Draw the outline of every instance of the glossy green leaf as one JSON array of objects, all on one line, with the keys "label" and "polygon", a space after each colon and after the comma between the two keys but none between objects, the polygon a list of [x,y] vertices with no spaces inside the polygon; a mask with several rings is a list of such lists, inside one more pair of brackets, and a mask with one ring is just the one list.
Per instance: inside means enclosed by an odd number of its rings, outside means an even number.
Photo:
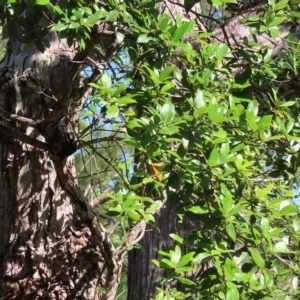
[{"label": "glossy green leaf", "polygon": [[297,206],[293,205],[289,205],[284,207],[280,210],[280,213],[283,215],[296,215],[297,213]]},{"label": "glossy green leaf", "polygon": [[233,199],[231,194],[228,194],[223,200],[222,206],[224,214],[228,214],[232,211],[233,205]]},{"label": "glossy green leaf", "polygon": [[179,262],[181,258],[181,251],[179,246],[177,245],[176,244],[175,251],[170,251],[170,259],[174,266],[178,266],[177,265]]},{"label": "glossy green leaf", "polygon": [[230,223],[226,225],[226,231],[229,236],[233,241],[234,242],[236,242],[236,231],[234,225],[231,223]]},{"label": "glossy green leaf", "polygon": [[101,19],[105,18],[107,15],[108,14],[106,10],[102,7],[98,10],[92,15],[87,18],[86,23],[90,24],[90,26],[94,26],[92,25],[96,24],[100,23]]},{"label": "glossy green leaf", "polygon": [[206,104],[204,98],[203,92],[200,90],[198,90],[195,97],[194,101],[195,105],[196,108],[198,109],[202,107],[206,106]]},{"label": "glossy green leaf", "polygon": [[288,101],[280,105],[280,107],[284,107],[293,106],[295,103],[295,101]]},{"label": "glossy green leaf", "polygon": [[117,106],[113,105],[112,105],[108,107],[106,113],[109,118],[114,118],[118,117],[120,112],[119,113],[119,108]]},{"label": "glossy green leaf", "polygon": [[155,297],[154,299],[157,300],[164,300],[165,298],[164,297],[164,293],[163,292],[159,292]]},{"label": "glossy green leaf", "polygon": [[190,252],[186,254],[187,255],[182,256],[178,264],[177,265],[178,268],[185,266],[190,263],[193,259],[193,257],[195,253],[196,252]]},{"label": "glossy green leaf", "polygon": [[195,285],[195,283],[189,279],[181,277],[175,277],[176,280],[185,285],[190,285],[188,286],[192,285]]},{"label": "glossy green leaf", "polygon": [[292,286],[294,291],[297,291],[298,289],[299,284],[299,280],[297,276],[295,276],[292,280]]},{"label": "glossy green leaf", "polygon": [[265,267],[265,261],[260,254],[257,249],[250,247],[249,248],[249,252],[250,252],[253,259],[253,260],[258,267],[262,269]]},{"label": "glossy green leaf", "polygon": [[195,23],[192,19],[192,21],[185,23],[180,27],[176,29],[176,30],[173,36],[172,41],[174,42],[178,42],[182,37],[188,33],[194,28]]},{"label": "glossy green leaf", "polygon": [[109,11],[106,17],[106,21],[109,21],[113,19],[117,19],[119,15],[119,12],[116,10],[113,10]]},{"label": "glossy green leaf", "polygon": [[138,38],[136,42],[139,43],[147,43],[151,40],[153,39],[146,34],[141,34]]},{"label": "glossy green leaf", "polygon": [[110,88],[112,84],[111,78],[107,73],[103,73],[100,78],[100,83],[104,86]]},{"label": "glossy green leaf", "polygon": [[192,264],[200,264],[205,263],[209,261],[213,258],[213,255],[209,253],[207,253],[203,252],[205,253],[200,253],[194,257],[193,261],[192,259]]},{"label": "glossy green leaf", "polygon": [[39,5],[47,5],[49,2],[49,0],[35,0],[36,4]]},{"label": "glossy green leaf", "polygon": [[68,28],[69,24],[65,23],[58,23],[56,24],[52,27],[50,31],[52,32],[61,31],[62,31]]},{"label": "glossy green leaf", "polygon": [[188,212],[189,211],[196,214],[205,214],[209,212],[208,209],[203,208],[199,206],[194,206],[190,208],[189,208]]},{"label": "glossy green leaf", "polygon": [[169,236],[181,244],[184,244],[184,239],[176,234],[170,234]]},{"label": "glossy green leaf", "polygon": [[283,253],[287,251],[288,250],[287,245],[283,242],[277,242],[274,246],[272,250],[274,251],[272,252],[279,253]]},{"label": "glossy green leaf", "polygon": [[237,289],[231,289],[227,291],[226,296],[226,300],[238,300],[240,299],[239,294]]},{"label": "glossy green leaf", "polygon": [[170,102],[168,102],[162,105],[160,112],[160,115],[163,121],[163,122],[167,123],[169,122],[174,118],[175,114],[175,109],[174,105]]}]

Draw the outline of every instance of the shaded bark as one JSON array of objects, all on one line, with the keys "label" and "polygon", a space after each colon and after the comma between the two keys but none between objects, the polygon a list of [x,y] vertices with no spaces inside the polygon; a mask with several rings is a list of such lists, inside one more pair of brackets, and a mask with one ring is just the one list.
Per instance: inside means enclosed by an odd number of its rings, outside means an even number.
[{"label": "shaded bark", "polygon": [[[135,248],[128,253],[128,258],[129,262],[128,269],[128,284],[129,288],[127,298],[129,300],[147,300],[155,296],[156,292],[156,287],[164,288],[176,286],[179,290],[183,287],[173,282],[165,284],[158,283],[158,280],[166,276],[165,271],[157,267],[152,263],[152,259],[163,259],[158,253],[159,249],[163,251],[170,249],[174,249],[176,242],[170,237],[170,233],[175,233],[187,240],[190,232],[190,228],[195,228],[196,224],[192,224],[191,220],[179,221],[176,214],[176,206],[167,201],[156,220],[157,220],[155,226],[148,225],[144,235],[140,242],[141,247]],[[187,275],[192,281],[197,272],[197,271]],[[186,248],[182,245],[181,250],[183,256],[186,252]]]},{"label": "shaded bark", "polygon": [[[94,297],[94,292],[87,284],[97,283],[100,257],[94,241],[91,237],[90,231],[79,219],[71,204],[70,199],[59,183],[54,165],[50,157],[51,153],[32,146],[5,134],[0,129],[0,214],[1,218],[0,227],[0,299],[86,299]],[[37,121],[43,120],[49,116],[52,110],[57,104],[64,81],[70,60],[76,53],[53,37],[50,48],[43,55],[34,49],[28,52],[22,52],[20,43],[14,42],[9,44],[6,55],[0,64],[0,109],[9,112]],[[48,141],[37,128],[28,127],[24,124],[12,121],[1,120],[1,125],[7,125],[15,128],[24,134],[41,142],[55,147],[55,142]],[[72,157],[66,159],[75,172]]]},{"label": "shaded bark", "polygon": [[127,299],[134,300],[147,300],[155,295],[155,287],[160,286],[157,281],[164,276],[164,270],[157,267],[150,261],[153,259],[157,259],[158,255],[157,252],[165,247],[166,248],[170,247],[175,242],[169,236],[170,233],[179,231],[179,225],[177,221],[175,208],[168,201],[162,210],[161,213],[157,218],[156,226],[148,226],[145,234],[140,243],[141,248],[136,248],[129,252],[128,257],[129,261],[128,268],[128,285],[129,287]]},{"label": "shaded bark", "polygon": [[[22,51],[22,45],[17,41],[9,41],[5,58],[0,63],[0,160],[0,190],[2,194],[0,200],[0,214],[5,216],[0,224],[1,239],[0,250],[0,299],[92,299],[113,300],[119,283],[122,266],[128,247],[140,239],[145,229],[145,222],[141,221],[131,228],[123,245],[116,249],[109,239],[109,234],[100,222],[99,217],[79,188],[72,154],[77,148],[78,142],[76,138],[79,115],[92,91],[92,87],[85,81],[94,82],[98,80],[108,62],[119,46],[116,35],[101,24],[94,28],[84,50],[68,46],[64,39],[58,39],[56,34],[48,34],[50,46],[43,54],[35,48],[29,51]],[[100,42],[102,37],[106,39],[107,48],[103,48],[103,54],[99,59],[90,77],[83,82],[79,75],[95,45]],[[98,287],[105,288],[105,293],[98,291]]]}]

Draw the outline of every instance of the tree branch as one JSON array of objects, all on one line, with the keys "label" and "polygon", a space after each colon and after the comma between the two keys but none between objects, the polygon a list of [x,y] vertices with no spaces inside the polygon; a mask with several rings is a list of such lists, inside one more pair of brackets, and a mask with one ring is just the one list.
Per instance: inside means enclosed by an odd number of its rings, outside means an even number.
[{"label": "tree branch", "polygon": [[52,148],[50,144],[43,142],[42,142],[23,133],[16,128],[6,123],[0,121],[0,132],[10,138],[14,138],[19,140],[23,142],[43,150],[48,151],[52,151]]},{"label": "tree branch", "polygon": [[27,125],[34,128],[38,128],[40,124],[40,121],[34,121],[31,119],[22,116],[16,115],[18,114],[14,114],[1,110],[0,111],[0,116],[5,118],[6,119],[13,121],[15,121],[19,123]]}]

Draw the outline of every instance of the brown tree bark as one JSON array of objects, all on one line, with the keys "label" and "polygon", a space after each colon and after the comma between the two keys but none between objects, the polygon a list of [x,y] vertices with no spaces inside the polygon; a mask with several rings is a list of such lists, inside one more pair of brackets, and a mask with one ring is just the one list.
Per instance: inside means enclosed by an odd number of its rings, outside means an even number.
[{"label": "brown tree bark", "polygon": [[[59,182],[50,151],[50,138],[48,142],[38,128],[29,127],[24,123],[7,118],[1,120],[0,141],[0,240],[0,299],[88,299],[94,297],[93,292],[88,285],[97,282],[99,266],[99,258],[98,250],[87,226],[83,225],[71,204],[70,198]],[[38,122],[46,119],[51,114],[51,110],[56,106],[65,82],[63,78],[67,75],[70,61],[76,53],[53,36],[50,48],[42,54],[35,49],[23,53],[21,44],[17,42],[9,42],[6,55],[0,64],[0,110],[7,112]],[[33,141],[44,143],[46,149],[40,149],[21,140],[10,134],[10,130],[23,134]],[[73,157],[64,160],[74,172]]]},{"label": "brown tree bark", "polygon": [[181,232],[176,215],[175,207],[168,202],[167,202],[165,207],[162,209],[161,214],[157,218],[156,226],[148,226],[145,234],[140,243],[141,248],[136,248],[129,252],[128,256],[129,261],[128,268],[128,286],[129,288],[127,298],[129,300],[147,300],[154,296],[156,291],[156,287],[161,287],[163,286],[158,284],[158,280],[164,276],[164,270],[157,267],[150,260],[158,258],[158,251],[163,249],[163,247],[167,248],[174,244],[174,240],[170,238],[169,233]]},{"label": "brown tree bark", "polygon": [[[92,82],[96,81],[103,71],[106,63],[117,49],[116,36],[102,27],[98,32],[97,27],[83,51],[69,46],[54,34],[48,34],[50,46],[43,54],[35,48],[29,51],[22,51],[23,45],[16,41],[9,41],[6,54],[0,64],[0,214],[0,299],[92,299],[113,300],[119,283],[122,266],[128,246],[134,243],[144,231],[145,223],[140,221],[128,234],[125,244],[116,249],[110,241],[109,236],[90,204],[78,187],[72,154],[76,149],[76,137],[79,114],[93,89],[87,84],[82,84],[78,76],[86,59],[101,36],[106,35],[112,41],[89,79]],[[99,292],[98,287],[105,288],[105,293]]]}]

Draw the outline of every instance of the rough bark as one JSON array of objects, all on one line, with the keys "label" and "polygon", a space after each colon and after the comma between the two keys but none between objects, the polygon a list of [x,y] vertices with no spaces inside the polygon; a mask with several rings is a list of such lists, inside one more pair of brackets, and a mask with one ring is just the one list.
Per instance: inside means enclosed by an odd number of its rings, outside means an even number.
[{"label": "rough bark", "polygon": [[[90,231],[79,219],[71,204],[70,199],[59,183],[54,165],[47,151],[42,150],[7,135],[0,130],[0,215],[1,219],[0,226],[0,299],[85,299],[95,296],[90,294],[87,284],[92,283],[96,284],[99,267],[99,255],[94,241],[90,237]],[[28,52],[22,52],[20,43],[14,42],[9,44],[6,55],[0,64],[0,104],[1,110],[29,118],[35,121],[41,121],[49,115],[59,96],[68,63],[74,53],[67,48],[56,39],[53,39],[50,47],[43,55],[34,49]],[[1,125],[14,128],[30,137],[46,144],[45,138],[39,130],[14,121],[6,121],[2,119]],[[72,165],[72,156],[67,163]]]},{"label": "rough bark", "polygon": [[[128,246],[136,242],[144,232],[145,223],[141,222],[134,226],[128,234],[125,244],[116,249],[110,241],[108,234],[77,184],[73,157],[69,155],[76,151],[76,133],[79,114],[92,89],[88,84],[82,85],[77,76],[82,68],[83,63],[101,36],[105,35],[112,41],[89,79],[92,82],[98,79],[106,64],[118,47],[115,35],[101,26],[101,30],[95,29],[84,50],[79,51],[67,45],[64,40],[58,39],[55,34],[49,34],[50,47],[42,54],[36,49],[22,52],[22,45],[17,41],[9,42],[6,54],[0,65],[0,165],[1,169],[0,180],[0,214],[2,218],[0,224],[1,239],[0,250],[0,299],[102,299],[113,300],[119,283],[122,266]],[[97,292],[98,287],[105,288],[106,293]]]},{"label": "rough bark", "polygon": [[[84,49],[79,49],[74,45],[69,47],[64,39],[59,39],[56,34],[48,34],[50,47],[42,53],[35,48],[29,51],[23,51],[23,45],[15,40],[9,41],[4,59],[0,62],[0,196],[0,233],[0,299],[90,299],[113,300],[119,283],[123,263],[128,247],[140,239],[144,232],[146,222],[140,221],[129,231],[123,245],[115,249],[109,238],[109,234],[99,220],[99,216],[93,209],[88,200],[78,187],[72,154],[77,150],[78,117],[93,89],[86,81],[93,82],[98,80],[106,65],[119,46],[115,33],[108,30],[106,25],[100,24],[93,29]],[[105,44],[90,77],[83,82],[79,75],[87,60],[94,62],[90,57],[96,44],[104,40]],[[105,293],[99,292],[98,287],[105,288]]]},{"label": "rough bark", "polygon": [[175,232],[179,232],[179,226],[177,222],[176,213],[174,207],[168,201],[162,210],[161,213],[157,218],[156,226],[148,226],[145,234],[140,243],[141,248],[136,248],[129,252],[128,279],[128,284],[129,288],[127,298],[129,300],[147,300],[154,296],[155,292],[155,287],[160,286],[157,281],[164,276],[164,270],[156,267],[151,261],[153,259],[158,257],[157,252],[165,247],[166,248],[170,247],[175,242],[169,236],[170,233]]}]

